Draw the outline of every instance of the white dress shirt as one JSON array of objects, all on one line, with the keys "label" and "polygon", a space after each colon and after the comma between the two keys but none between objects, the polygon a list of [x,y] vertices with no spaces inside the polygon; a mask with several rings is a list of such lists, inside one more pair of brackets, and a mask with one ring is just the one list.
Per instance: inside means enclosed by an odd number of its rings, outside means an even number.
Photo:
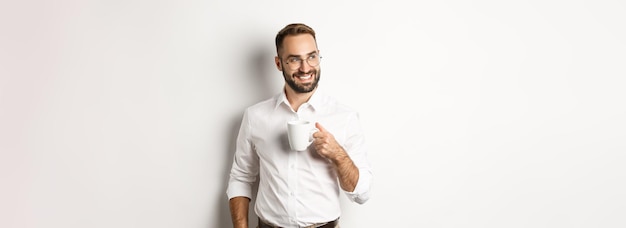
[{"label": "white dress shirt", "polygon": [[255,212],[263,221],[282,227],[301,227],[337,219],[341,215],[339,199],[341,190],[334,166],[326,159],[318,155],[312,146],[306,151],[294,151],[290,149],[287,133],[287,121],[299,119],[318,122],[332,134],[340,145],[344,148],[359,170],[359,178],[354,192],[345,192],[351,201],[362,204],[368,200],[372,174],[366,151],[363,133],[359,123],[358,113],[339,103],[331,97],[325,96],[316,91],[309,100],[301,106],[297,112],[293,111],[283,92],[269,99],[249,107],[245,111],[236,143],[236,149],[227,191],[228,199],[239,196],[253,198],[252,186],[259,176],[259,187],[256,197]]}]

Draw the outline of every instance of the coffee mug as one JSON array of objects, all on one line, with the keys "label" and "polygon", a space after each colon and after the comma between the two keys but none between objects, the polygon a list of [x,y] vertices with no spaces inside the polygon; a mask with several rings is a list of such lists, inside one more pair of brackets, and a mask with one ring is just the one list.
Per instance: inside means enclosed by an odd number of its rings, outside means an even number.
[{"label": "coffee mug", "polygon": [[290,146],[292,150],[299,151],[303,151],[307,149],[309,145],[314,141],[312,134],[316,132],[317,130],[312,122],[304,120],[296,120],[288,122],[288,137]]}]

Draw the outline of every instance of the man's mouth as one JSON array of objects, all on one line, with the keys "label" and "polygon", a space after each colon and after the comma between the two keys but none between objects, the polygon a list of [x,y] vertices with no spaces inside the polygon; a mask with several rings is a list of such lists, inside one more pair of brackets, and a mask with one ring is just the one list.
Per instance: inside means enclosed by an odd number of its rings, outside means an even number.
[{"label": "man's mouth", "polygon": [[295,77],[301,80],[301,81],[305,81],[309,80],[313,78],[313,74],[311,73],[307,74],[298,75]]}]

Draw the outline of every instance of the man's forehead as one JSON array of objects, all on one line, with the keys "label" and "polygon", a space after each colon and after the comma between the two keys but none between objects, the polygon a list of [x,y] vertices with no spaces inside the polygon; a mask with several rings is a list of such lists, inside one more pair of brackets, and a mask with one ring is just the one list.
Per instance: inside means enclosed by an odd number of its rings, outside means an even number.
[{"label": "man's forehead", "polygon": [[295,35],[285,37],[283,41],[283,54],[290,55],[306,55],[311,53],[317,51],[317,48],[315,40],[310,34],[301,34]]}]

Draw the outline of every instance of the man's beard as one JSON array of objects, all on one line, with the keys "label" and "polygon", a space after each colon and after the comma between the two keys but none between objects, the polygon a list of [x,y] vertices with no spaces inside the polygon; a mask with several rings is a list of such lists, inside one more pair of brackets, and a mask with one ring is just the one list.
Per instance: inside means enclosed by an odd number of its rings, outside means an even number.
[{"label": "man's beard", "polygon": [[[289,86],[292,89],[297,93],[308,93],[314,90],[317,86],[320,79],[321,72],[321,68],[320,70],[313,69],[307,73],[297,72],[290,76],[289,76],[285,74],[285,70],[283,67],[283,76],[285,80],[285,81]],[[314,78],[313,82],[304,84],[297,84],[297,83],[294,78],[297,75],[301,75],[303,74],[313,74]]]}]

